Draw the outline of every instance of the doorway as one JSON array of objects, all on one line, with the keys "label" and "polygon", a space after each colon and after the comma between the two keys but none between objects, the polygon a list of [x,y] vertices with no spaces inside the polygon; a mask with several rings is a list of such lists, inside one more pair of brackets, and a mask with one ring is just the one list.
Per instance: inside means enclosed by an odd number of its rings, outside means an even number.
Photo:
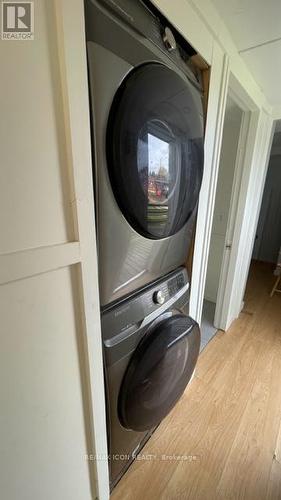
[{"label": "doorway", "polygon": [[245,139],[245,130],[247,118],[247,114],[241,109],[229,92],[227,97],[218,175],[214,212],[211,235],[205,287],[201,327],[202,333],[202,349],[214,335],[220,325],[216,320],[220,306],[220,300],[221,290],[225,285],[226,268],[228,267],[233,235],[234,223],[238,199],[239,189],[241,179],[242,163],[241,159],[242,143]]},{"label": "doorway", "polygon": [[[272,114],[254,100],[233,73],[226,68],[220,91],[220,106],[215,128],[209,105],[205,141],[205,151],[209,154],[205,156],[203,182],[199,199],[194,249],[190,301],[190,315],[201,325],[209,252],[209,247],[211,239],[214,209],[225,112],[225,107],[227,96],[231,97],[242,112],[242,120],[237,153],[234,179],[229,212],[229,226],[231,230],[227,238],[221,265],[219,284],[216,302],[214,324],[218,329],[227,331],[232,323],[239,315],[243,306],[243,298],[254,240],[262,194],[272,141],[273,121]],[[210,148],[210,137],[215,143],[215,148]],[[210,80],[212,88],[212,76]]]},{"label": "doorway", "polygon": [[[271,150],[262,199],[251,260],[250,268],[247,281],[248,292],[246,293],[247,303],[247,308],[251,301],[249,294],[249,288],[251,291],[251,283],[254,282],[260,287],[264,286],[269,299],[279,291],[280,287],[280,279],[277,278],[281,275],[281,256],[280,252],[281,248],[281,119],[275,123],[275,127]],[[274,287],[276,283],[278,286]]]},{"label": "doorway", "polygon": [[280,248],[281,240],[281,120],[276,125],[265,184],[256,235],[252,258],[255,260],[269,263],[275,265]]}]

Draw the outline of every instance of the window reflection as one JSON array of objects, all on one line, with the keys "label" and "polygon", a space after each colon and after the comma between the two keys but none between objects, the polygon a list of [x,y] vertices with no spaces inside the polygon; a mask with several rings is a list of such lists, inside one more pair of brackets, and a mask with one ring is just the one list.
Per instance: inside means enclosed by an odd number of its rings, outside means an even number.
[{"label": "window reflection", "polygon": [[150,204],[158,204],[163,202],[168,198],[169,190],[169,144],[148,132],[148,200]]},{"label": "window reflection", "polygon": [[176,181],[177,173],[177,167],[175,155],[175,140],[172,132],[164,123],[159,120],[153,120],[147,123],[144,129],[141,133],[138,142],[138,168],[140,181],[147,200],[147,211],[146,216],[147,222],[147,226],[153,227],[153,232],[157,232],[162,233],[169,220],[169,212],[171,208],[171,197],[173,193]]}]

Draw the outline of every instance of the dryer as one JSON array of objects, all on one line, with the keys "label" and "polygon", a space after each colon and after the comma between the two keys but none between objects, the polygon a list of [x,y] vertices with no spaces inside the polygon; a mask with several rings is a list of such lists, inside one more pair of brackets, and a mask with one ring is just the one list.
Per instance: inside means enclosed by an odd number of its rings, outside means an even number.
[{"label": "dryer", "polygon": [[110,477],[111,489],[116,484],[157,426],[174,406],[184,391],[193,374],[200,349],[200,331],[197,323],[188,316],[189,282],[185,268],[180,268],[162,279],[103,311],[101,316],[105,363],[107,406],[107,417]]},{"label": "dryer", "polygon": [[99,271],[100,300],[102,308],[137,290],[182,265],[186,258],[191,239],[203,170],[203,125],[202,92],[200,84],[186,62],[187,55],[174,36],[169,26],[165,26],[140,0],[85,0],[85,10],[91,113]]}]

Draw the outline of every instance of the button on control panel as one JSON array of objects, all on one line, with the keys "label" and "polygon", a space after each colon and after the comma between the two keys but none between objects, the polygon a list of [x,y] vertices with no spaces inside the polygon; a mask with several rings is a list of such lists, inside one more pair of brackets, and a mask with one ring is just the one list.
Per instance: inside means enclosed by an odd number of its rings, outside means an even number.
[{"label": "button on control panel", "polygon": [[154,303],[161,305],[165,302],[165,296],[163,292],[164,291],[158,290],[153,293],[153,299]]},{"label": "button on control panel", "polygon": [[169,27],[165,27],[163,35],[163,41],[165,46],[168,51],[172,51],[176,49],[177,47],[176,41],[174,36],[170,28]]},{"label": "button on control panel", "polygon": [[183,287],[185,285],[186,281],[184,272],[181,272],[171,278],[166,283],[160,284],[159,288],[155,289],[150,297],[152,300],[151,304],[158,305],[162,305],[177,294]]}]

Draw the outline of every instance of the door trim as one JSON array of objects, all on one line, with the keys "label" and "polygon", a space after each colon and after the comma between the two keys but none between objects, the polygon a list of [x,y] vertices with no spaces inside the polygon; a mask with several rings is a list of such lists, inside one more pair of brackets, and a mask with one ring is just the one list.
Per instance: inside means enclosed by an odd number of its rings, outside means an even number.
[{"label": "door trim", "polygon": [[189,312],[191,317],[200,324],[202,312],[208,258],[212,224],[220,155],[227,91],[229,76],[229,63],[228,56],[222,50],[218,44],[214,43],[213,57],[210,76],[209,96],[205,134],[205,141],[204,145],[205,153],[204,170],[203,177],[199,199],[194,249]]}]

